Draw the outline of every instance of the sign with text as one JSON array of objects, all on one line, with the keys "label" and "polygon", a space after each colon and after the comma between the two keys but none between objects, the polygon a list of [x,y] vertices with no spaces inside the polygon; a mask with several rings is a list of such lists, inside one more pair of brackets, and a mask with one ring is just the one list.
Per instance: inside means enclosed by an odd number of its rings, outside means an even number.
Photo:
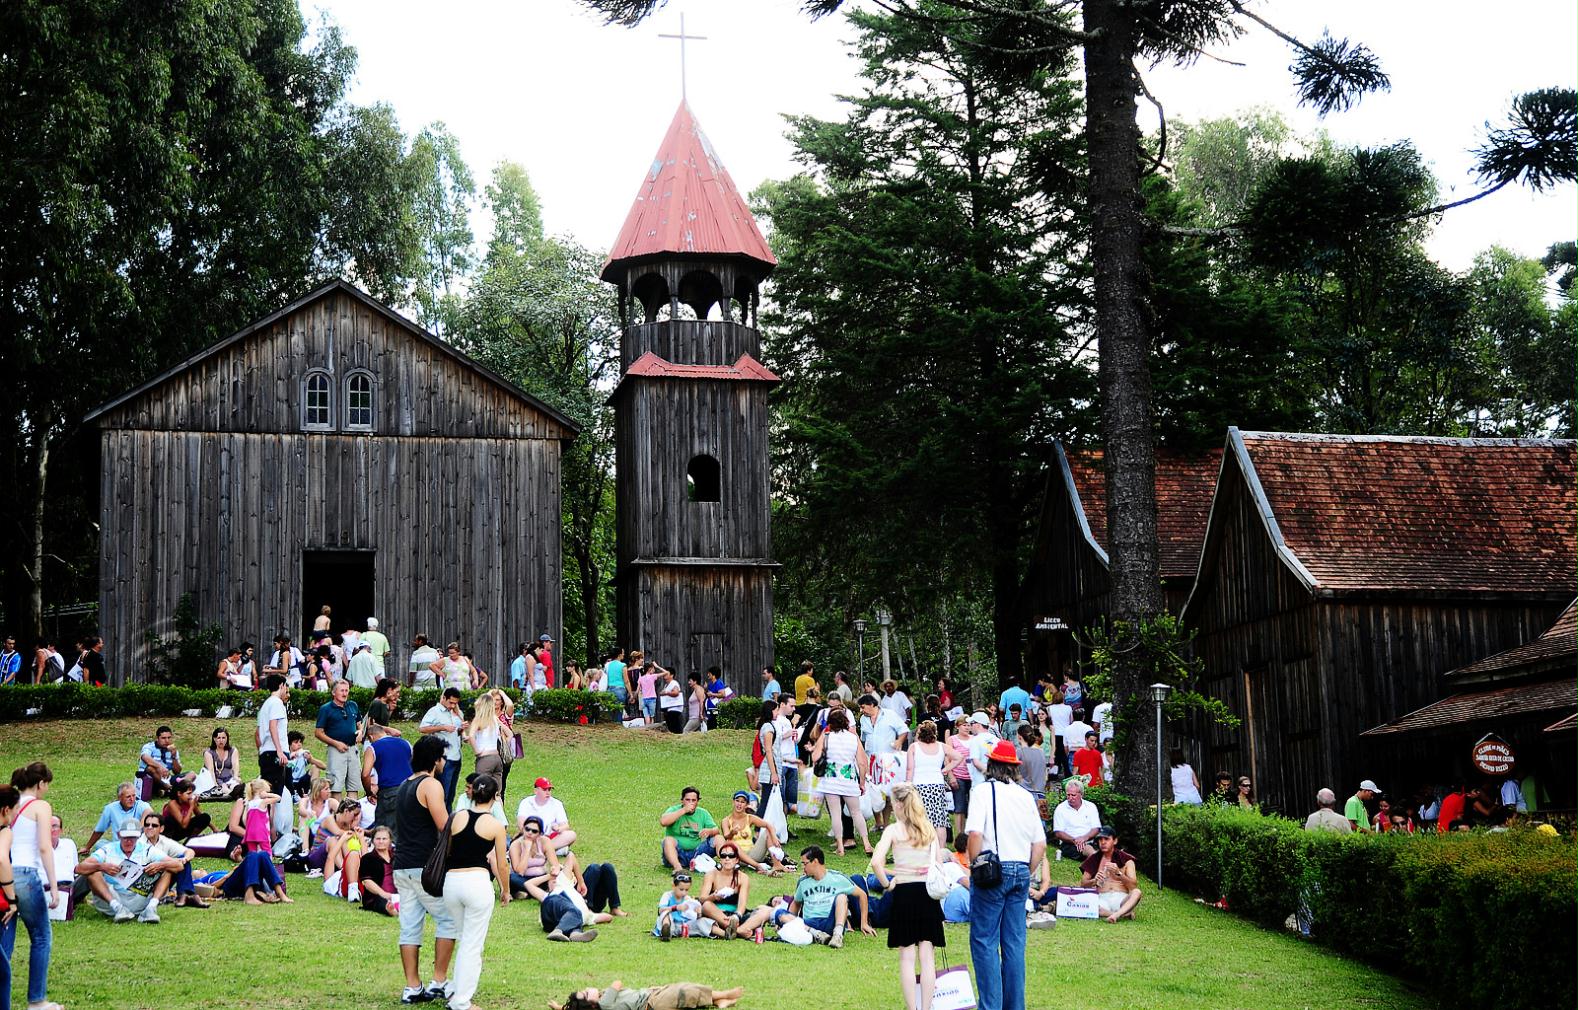
[{"label": "sign with text", "polygon": [[1080,919],[1099,919],[1098,891],[1092,889],[1061,886],[1057,888],[1056,914],[1059,918]]},{"label": "sign with text", "polygon": [[1515,754],[1510,744],[1494,734],[1487,734],[1472,746],[1471,759],[1475,767],[1484,774],[1494,776],[1502,776],[1510,774],[1514,769],[1516,762]]},{"label": "sign with text", "polygon": [[1069,629],[1068,623],[1063,618],[1055,616],[1041,616],[1036,619],[1033,629],[1040,632],[1055,631],[1064,631]]}]

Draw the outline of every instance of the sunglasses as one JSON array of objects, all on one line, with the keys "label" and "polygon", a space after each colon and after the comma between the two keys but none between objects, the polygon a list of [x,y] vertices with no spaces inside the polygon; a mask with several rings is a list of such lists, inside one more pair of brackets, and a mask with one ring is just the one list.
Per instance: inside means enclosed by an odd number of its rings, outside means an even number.
[{"label": "sunglasses", "polygon": [[540,835],[541,833],[540,829],[530,828],[525,828],[522,833],[528,835]]},{"label": "sunglasses", "polygon": [[682,873],[678,873],[671,878],[674,884],[691,883],[692,879],[691,875]]},{"label": "sunglasses", "polygon": [[719,859],[739,859],[738,854],[733,852],[723,852],[719,854]]},{"label": "sunglasses", "polygon": [[154,828],[162,829],[162,822],[155,821],[144,822],[145,829]]}]

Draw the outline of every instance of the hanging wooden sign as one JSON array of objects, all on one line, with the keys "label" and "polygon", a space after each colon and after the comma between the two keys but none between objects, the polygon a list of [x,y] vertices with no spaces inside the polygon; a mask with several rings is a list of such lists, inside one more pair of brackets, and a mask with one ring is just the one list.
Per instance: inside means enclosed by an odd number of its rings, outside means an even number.
[{"label": "hanging wooden sign", "polygon": [[1508,743],[1495,734],[1487,734],[1472,746],[1471,759],[1475,767],[1482,773],[1492,776],[1504,776],[1511,773],[1516,763],[1515,753]]}]

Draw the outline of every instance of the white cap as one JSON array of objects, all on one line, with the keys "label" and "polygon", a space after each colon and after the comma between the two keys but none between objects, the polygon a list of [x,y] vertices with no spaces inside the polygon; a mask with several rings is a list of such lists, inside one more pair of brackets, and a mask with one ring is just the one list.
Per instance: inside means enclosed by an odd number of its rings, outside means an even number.
[{"label": "white cap", "polygon": [[368,617],[366,623],[368,630],[376,630],[379,626],[379,621],[374,617]]},{"label": "white cap", "polygon": [[969,721],[983,727],[990,728],[991,724],[989,717],[983,712],[975,712],[969,717]]},{"label": "white cap", "polygon": [[138,838],[142,837],[143,833],[142,829],[129,825],[121,828],[118,832],[118,837],[123,838]]},{"label": "white cap", "polygon": [[1380,795],[1383,791],[1373,780],[1365,779],[1359,785],[1359,790],[1367,790]]}]

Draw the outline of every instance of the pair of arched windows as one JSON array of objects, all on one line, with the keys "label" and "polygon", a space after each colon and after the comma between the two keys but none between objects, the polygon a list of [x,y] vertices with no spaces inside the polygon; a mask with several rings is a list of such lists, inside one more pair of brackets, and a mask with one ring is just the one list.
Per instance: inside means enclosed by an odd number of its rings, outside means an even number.
[{"label": "pair of arched windows", "polygon": [[[303,427],[308,430],[328,431],[337,429],[334,396],[335,389],[333,377],[327,370],[315,369],[306,373],[303,384],[302,411]],[[375,382],[371,373],[361,368],[349,373],[344,381],[343,417],[337,427],[350,431],[372,431],[375,426]]]}]

